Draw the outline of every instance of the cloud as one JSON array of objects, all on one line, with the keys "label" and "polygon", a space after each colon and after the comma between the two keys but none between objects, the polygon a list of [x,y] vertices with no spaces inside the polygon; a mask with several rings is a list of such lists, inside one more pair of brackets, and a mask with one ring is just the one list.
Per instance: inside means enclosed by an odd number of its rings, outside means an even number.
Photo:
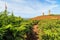
[{"label": "cloud", "polygon": [[[49,4],[45,2],[46,3],[43,3],[38,0],[39,1],[35,0],[9,0],[12,2],[6,1],[7,2],[8,10],[11,11],[13,10],[15,15],[25,17],[23,18],[28,17],[29,18],[30,17],[34,17],[42,14],[42,12],[45,12],[51,9],[51,10],[59,5],[55,4]],[[4,1],[0,1],[1,6],[0,7],[3,8],[5,4],[4,5]],[[55,2],[50,0],[44,0],[50,2],[51,3]],[[2,6],[2,4],[3,4],[3,5]]]},{"label": "cloud", "polygon": [[56,3],[56,0],[45,0],[48,2],[54,4]]}]

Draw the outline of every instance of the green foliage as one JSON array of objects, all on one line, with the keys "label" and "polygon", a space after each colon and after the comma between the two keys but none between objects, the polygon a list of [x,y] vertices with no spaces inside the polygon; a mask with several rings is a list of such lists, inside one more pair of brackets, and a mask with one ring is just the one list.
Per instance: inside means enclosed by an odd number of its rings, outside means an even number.
[{"label": "green foliage", "polygon": [[[60,40],[60,30],[59,32],[60,28],[60,20],[41,20],[39,23],[39,29],[41,32],[39,34],[40,36],[39,37],[43,40]],[[43,31],[41,31],[41,30],[42,30]]]},{"label": "green foliage", "polygon": [[26,40],[26,36],[27,38],[26,33],[30,33],[31,31],[31,27],[34,25],[32,23],[34,22],[31,20],[24,20],[23,18],[14,16],[13,12],[12,15],[10,12],[11,15],[8,14],[7,10],[5,10],[5,11],[0,13],[0,40]]},{"label": "green foliage", "polygon": [[[10,14],[12,15],[9,15],[8,11],[6,9],[4,12],[0,12],[0,40],[26,40],[27,36],[27,34],[33,34],[32,33],[32,27],[37,24],[38,24],[39,28],[39,35],[38,35],[41,40],[60,40],[60,20],[31,20],[27,19],[27,20],[20,17],[14,16],[13,12],[11,13]],[[30,35],[28,35],[28,36],[29,36]]]}]

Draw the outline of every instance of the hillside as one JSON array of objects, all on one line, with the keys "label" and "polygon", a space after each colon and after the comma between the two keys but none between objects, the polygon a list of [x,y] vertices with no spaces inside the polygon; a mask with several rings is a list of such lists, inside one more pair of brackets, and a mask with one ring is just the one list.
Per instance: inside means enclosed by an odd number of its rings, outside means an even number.
[{"label": "hillside", "polygon": [[39,20],[50,19],[60,19],[60,15],[45,15],[43,16],[38,16],[34,18],[31,19],[33,20]]}]

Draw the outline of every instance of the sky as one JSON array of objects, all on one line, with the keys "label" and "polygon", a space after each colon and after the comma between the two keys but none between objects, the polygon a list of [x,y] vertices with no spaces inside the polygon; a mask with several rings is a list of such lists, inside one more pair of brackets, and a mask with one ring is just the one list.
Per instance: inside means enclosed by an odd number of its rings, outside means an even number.
[{"label": "sky", "polygon": [[0,12],[4,10],[5,8],[5,2],[7,6],[7,10],[10,12],[12,12],[13,10],[14,14],[14,15],[19,16],[21,16],[23,18],[30,18],[38,16],[41,16],[44,11],[45,15],[49,14],[48,13],[48,10],[51,10],[51,14],[60,14],[60,0],[0,0]]}]

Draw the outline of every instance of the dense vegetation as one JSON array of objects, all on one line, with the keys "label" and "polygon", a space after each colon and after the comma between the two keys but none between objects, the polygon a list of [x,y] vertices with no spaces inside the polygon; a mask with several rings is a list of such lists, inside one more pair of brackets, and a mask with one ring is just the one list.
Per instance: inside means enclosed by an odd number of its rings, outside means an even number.
[{"label": "dense vegetation", "polygon": [[10,13],[6,10],[2,11],[4,12],[0,12],[0,40],[26,40],[27,36],[27,33],[29,33],[30,35],[32,27],[36,22],[37,24],[37,21],[33,21],[28,19],[29,20],[23,19],[24,18],[14,16],[13,12],[9,14]]},{"label": "dense vegetation", "polygon": [[32,28],[34,24],[37,24],[38,26],[39,31],[38,36],[39,36],[39,40],[60,40],[60,20],[38,20],[40,21],[36,20],[31,20],[27,19],[27,20],[20,17],[18,17],[14,16],[13,11],[12,14],[11,12],[9,16],[9,11],[8,13],[6,9],[5,11],[1,12],[0,13],[0,40],[26,40],[27,36],[27,34],[31,34],[32,32]]},{"label": "dense vegetation", "polygon": [[60,40],[60,20],[40,20],[39,25],[39,38],[42,40]]}]

